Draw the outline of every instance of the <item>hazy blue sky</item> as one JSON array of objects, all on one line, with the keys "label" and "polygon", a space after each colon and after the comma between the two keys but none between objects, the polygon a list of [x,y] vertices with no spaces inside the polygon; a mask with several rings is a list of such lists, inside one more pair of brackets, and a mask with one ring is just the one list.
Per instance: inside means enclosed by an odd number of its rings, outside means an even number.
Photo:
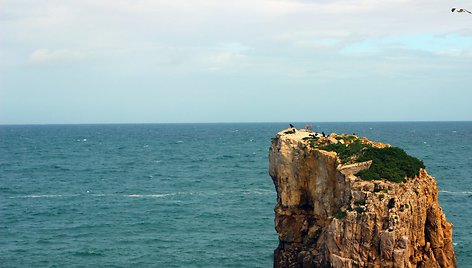
[{"label": "hazy blue sky", "polygon": [[0,124],[45,123],[203,122],[324,121],[455,120],[472,120],[472,15],[451,13],[451,6],[472,8],[472,1],[416,0],[329,0],[314,1],[302,0],[242,0],[234,1],[212,0],[0,0]]}]

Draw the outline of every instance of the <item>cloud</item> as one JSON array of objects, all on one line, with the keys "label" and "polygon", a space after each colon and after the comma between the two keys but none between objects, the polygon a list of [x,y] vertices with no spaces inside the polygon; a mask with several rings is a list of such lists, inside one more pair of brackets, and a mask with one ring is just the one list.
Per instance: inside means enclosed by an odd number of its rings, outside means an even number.
[{"label": "cloud", "polygon": [[81,52],[64,49],[57,50],[51,51],[48,49],[38,49],[33,52],[30,57],[30,63],[34,65],[58,65],[75,63],[84,60],[87,56]]},{"label": "cloud", "polygon": [[[65,0],[57,1],[35,0],[0,0],[0,62],[3,94],[7,93],[19,100],[34,93],[32,89],[41,88],[53,104],[58,97],[57,92],[77,91],[77,95],[97,100],[97,108],[110,99],[126,104],[141,93],[150,104],[171,94],[190,103],[193,95],[197,88],[206,89],[228,100],[227,92],[238,92],[242,88],[264,102],[271,103],[276,89],[284,99],[288,91],[295,90],[314,103],[333,97],[339,98],[341,112],[348,113],[341,99],[350,99],[350,95],[368,96],[383,91],[420,91],[449,89],[464,90],[471,83],[472,29],[470,16],[450,13],[451,3],[440,0],[259,0],[222,1],[218,0]],[[162,114],[177,112],[192,114],[188,110],[176,111],[172,109],[178,101],[161,102],[169,107]],[[11,114],[20,111],[24,104],[20,101],[11,103]],[[106,93],[116,88],[123,93],[120,97]],[[468,6],[466,0],[457,0],[455,6]],[[124,110],[120,107],[116,110],[110,109],[110,114]],[[221,107],[232,102],[218,102]],[[88,88],[88,94],[83,94],[83,88]],[[78,67],[76,68],[48,68],[52,67]],[[339,94],[343,90],[350,94]],[[211,110],[209,114],[220,114]],[[360,89],[364,94],[356,94]]]},{"label": "cloud", "polygon": [[0,44],[0,54],[9,55],[9,62],[22,62],[37,65],[74,64],[87,59],[112,72],[126,73],[131,68],[137,73],[167,72],[185,73],[203,70],[286,74],[291,72],[311,74],[330,73],[335,73],[360,55],[394,57],[411,56],[412,51],[421,57],[431,53],[445,57],[454,57],[458,55],[470,55],[471,28],[466,26],[466,17],[451,13],[449,4],[439,0],[387,0],[383,1],[363,0],[263,0],[257,1],[243,0],[235,2],[208,0],[187,1],[183,0],[100,0],[41,2],[22,0],[4,0],[0,17],[0,26],[4,40]]}]

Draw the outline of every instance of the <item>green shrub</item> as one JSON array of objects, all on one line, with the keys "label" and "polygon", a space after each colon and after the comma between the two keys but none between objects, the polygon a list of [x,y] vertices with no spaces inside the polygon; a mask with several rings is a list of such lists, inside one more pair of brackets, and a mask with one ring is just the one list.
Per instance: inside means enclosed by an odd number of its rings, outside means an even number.
[{"label": "green shrub", "polygon": [[289,131],[285,131],[284,134],[294,134],[295,132],[295,130],[287,130]]},{"label": "green shrub", "polygon": [[342,144],[340,143],[327,145],[325,146],[321,146],[319,149],[336,152],[340,159],[342,163],[347,163],[354,160],[355,157],[361,153],[361,151],[371,146],[362,143],[361,140],[357,139],[350,144]]},{"label": "green shrub", "polygon": [[343,144],[339,143],[326,145],[318,144],[318,138],[309,140],[310,147],[328,151],[336,152],[342,164],[360,162],[372,160],[372,164],[369,169],[361,171],[355,175],[367,181],[385,179],[396,183],[406,182],[406,178],[412,178],[419,175],[420,168],[425,168],[424,163],[420,160],[414,157],[410,156],[403,150],[397,147],[379,148],[372,147],[370,144],[365,144],[359,139],[354,136],[349,136],[344,139],[352,142],[348,144]]},{"label": "green shrub", "polygon": [[313,137],[309,136],[311,137],[306,137],[302,138],[302,140],[307,141],[308,141],[311,148],[317,148],[318,146],[317,141],[318,143],[319,137]]},{"label": "green shrub", "polygon": [[348,141],[352,141],[358,139],[357,137],[353,135],[350,135],[344,138],[344,139]]},{"label": "green shrub", "polygon": [[337,211],[334,217],[338,219],[342,219],[346,217],[347,213],[346,211],[340,209],[340,210]]},{"label": "green shrub", "polygon": [[369,147],[358,157],[357,161],[362,162],[372,160],[372,164],[369,169],[360,171],[357,175],[365,180],[373,180],[384,179],[395,182],[406,182],[406,177],[412,178],[419,175],[420,168],[425,168],[424,163],[418,159],[409,155],[403,150],[397,147],[379,148]]}]

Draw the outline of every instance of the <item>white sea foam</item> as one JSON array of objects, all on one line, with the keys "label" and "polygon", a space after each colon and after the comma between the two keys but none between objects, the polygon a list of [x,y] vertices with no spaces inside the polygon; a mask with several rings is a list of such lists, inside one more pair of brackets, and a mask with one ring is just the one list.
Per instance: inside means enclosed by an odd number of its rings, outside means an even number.
[{"label": "white sea foam", "polygon": [[275,192],[268,190],[258,189],[260,190],[247,190],[225,191],[209,191],[187,192],[180,192],[161,194],[127,194],[101,193],[90,193],[90,191],[86,191],[86,194],[34,194],[9,197],[12,198],[55,198],[66,197],[83,196],[104,197],[123,196],[133,198],[159,198],[163,197],[180,195],[181,196],[215,196],[232,194],[241,195],[239,194],[248,195],[274,195]]},{"label": "white sea foam", "polygon": [[127,196],[127,197],[136,198],[148,198],[146,197],[152,198],[156,198],[169,196],[176,195],[174,194],[130,194],[128,195]]},{"label": "white sea foam", "polygon": [[37,194],[33,194],[31,195],[26,195],[11,197],[9,198],[50,198],[67,197],[73,196],[75,195],[70,195],[52,194],[43,194],[45,195]]},{"label": "white sea foam", "polygon": [[275,195],[275,192],[274,191],[264,190],[254,190],[250,191],[243,191],[243,194],[246,195]]},{"label": "white sea foam", "polygon": [[91,194],[92,196],[99,197],[113,196],[116,194],[105,194],[101,193],[103,194]]},{"label": "white sea foam", "polygon": [[443,193],[444,193],[456,195],[467,195],[472,194],[472,191],[451,191],[441,190],[438,192]]}]

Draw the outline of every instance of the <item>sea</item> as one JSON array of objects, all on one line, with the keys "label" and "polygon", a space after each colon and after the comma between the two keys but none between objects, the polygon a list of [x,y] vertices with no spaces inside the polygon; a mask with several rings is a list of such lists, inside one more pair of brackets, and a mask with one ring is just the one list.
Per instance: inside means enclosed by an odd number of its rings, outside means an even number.
[{"label": "sea", "polygon": [[[0,267],[273,267],[273,250],[278,246],[278,238],[274,228],[275,189],[268,171],[268,151],[271,140],[277,132],[288,127],[288,123],[161,124],[45,125],[0,125]],[[410,154],[424,160],[429,173],[436,177],[439,189],[440,204],[447,216],[447,220],[454,224],[453,239],[459,267],[472,267],[472,122],[400,122],[324,123],[310,122],[314,131],[329,133],[352,133],[403,148]],[[298,128],[303,128],[306,122],[292,123]]]}]

